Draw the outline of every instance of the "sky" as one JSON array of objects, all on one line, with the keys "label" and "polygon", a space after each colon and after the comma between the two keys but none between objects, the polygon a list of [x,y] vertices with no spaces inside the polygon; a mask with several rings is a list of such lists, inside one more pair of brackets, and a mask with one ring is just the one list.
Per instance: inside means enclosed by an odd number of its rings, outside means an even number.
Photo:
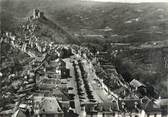
[{"label": "sky", "polygon": [[[168,0],[80,0],[83,1],[91,1],[104,2],[116,2],[129,3],[135,3],[148,2],[168,2]],[[62,1],[60,0],[43,0],[46,1]],[[25,1],[23,0],[13,0],[16,1]],[[6,0],[0,0],[0,2],[3,1],[8,1]],[[10,1],[14,1],[12,0],[7,0]]]},{"label": "sky", "polygon": [[168,2],[168,0],[86,0],[88,1],[92,1],[105,2],[117,2],[130,3],[135,3],[148,2]]}]

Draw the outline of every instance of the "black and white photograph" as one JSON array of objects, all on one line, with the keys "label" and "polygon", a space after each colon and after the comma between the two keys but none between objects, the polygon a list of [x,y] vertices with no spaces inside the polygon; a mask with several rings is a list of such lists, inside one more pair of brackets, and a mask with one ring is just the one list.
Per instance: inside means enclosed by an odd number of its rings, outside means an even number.
[{"label": "black and white photograph", "polygon": [[168,0],[0,0],[0,117],[168,117]]}]

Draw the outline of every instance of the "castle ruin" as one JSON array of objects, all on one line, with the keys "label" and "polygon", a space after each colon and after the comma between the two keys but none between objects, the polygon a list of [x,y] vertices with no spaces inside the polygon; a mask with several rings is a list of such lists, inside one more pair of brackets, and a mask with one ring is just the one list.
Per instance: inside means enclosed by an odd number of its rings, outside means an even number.
[{"label": "castle ruin", "polygon": [[43,18],[44,16],[44,12],[42,12],[38,9],[34,9],[33,11],[33,15],[29,17],[31,18],[29,19],[34,19]]}]

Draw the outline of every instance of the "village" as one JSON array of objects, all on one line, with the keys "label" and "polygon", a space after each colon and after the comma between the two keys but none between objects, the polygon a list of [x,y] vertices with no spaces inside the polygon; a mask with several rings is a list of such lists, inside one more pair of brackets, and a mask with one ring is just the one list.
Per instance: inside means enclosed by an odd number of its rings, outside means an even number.
[{"label": "village", "polygon": [[[9,45],[13,48],[29,56],[18,63],[21,64],[21,70],[12,71],[11,67],[16,67],[16,61],[10,62],[4,56],[2,66],[0,69],[0,77],[2,83],[0,91],[2,95],[1,100],[5,101],[0,106],[0,117],[168,117],[166,99],[161,99],[159,95],[156,94],[153,87],[149,87],[135,79],[133,79],[129,82],[124,81],[121,74],[118,73],[116,69],[112,64],[108,52],[97,52],[93,55],[88,48],[73,44],[57,44],[53,42],[42,42],[39,38],[34,36],[33,33],[36,29],[36,26],[32,25],[23,25],[23,29],[28,33],[23,40],[10,32],[4,32],[1,36],[0,43]],[[33,15],[27,20],[35,20],[39,18],[44,17],[44,13],[36,9]]]}]

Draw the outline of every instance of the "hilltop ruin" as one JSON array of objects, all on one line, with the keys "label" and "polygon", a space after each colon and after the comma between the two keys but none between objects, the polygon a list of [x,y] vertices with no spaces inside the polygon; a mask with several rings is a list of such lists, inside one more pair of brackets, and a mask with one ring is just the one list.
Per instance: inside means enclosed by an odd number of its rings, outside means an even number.
[{"label": "hilltop ruin", "polygon": [[34,9],[32,14],[28,19],[28,20],[32,20],[42,18],[46,17],[44,15],[44,12],[43,12],[38,9]]}]

